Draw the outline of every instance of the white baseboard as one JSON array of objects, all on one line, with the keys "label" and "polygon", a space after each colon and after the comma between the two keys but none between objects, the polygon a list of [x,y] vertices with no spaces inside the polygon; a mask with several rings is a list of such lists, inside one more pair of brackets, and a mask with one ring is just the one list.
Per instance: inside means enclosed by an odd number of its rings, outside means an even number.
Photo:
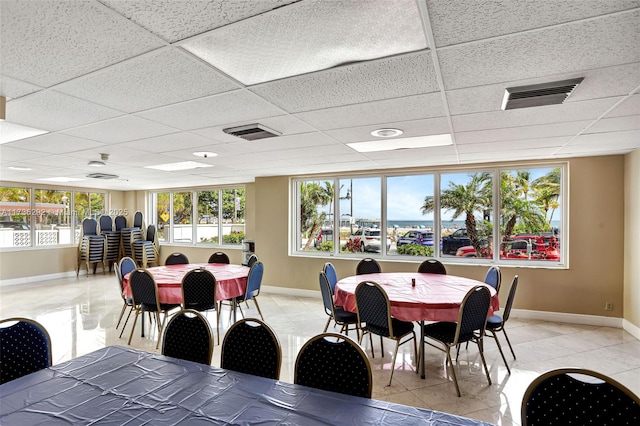
[{"label": "white baseboard", "polygon": [[640,340],[640,327],[637,326],[629,321],[623,318],[622,323],[622,328],[633,336],[637,339]]},{"label": "white baseboard", "polygon": [[616,328],[623,328],[623,319],[621,318],[600,316],[579,314],[575,314],[555,312],[545,311],[527,310],[513,309],[511,312],[511,316],[515,318],[541,320],[546,321],[587,325],[613,327]]},{"label": "white baseboard", "polygon": [[[76,271],[68,271],[64,272],[58,273],[24,277],[12,279],[4,280],[0,280],[0,287],[18,285],[22,285],[56,279],[74,277],[76,276]],[[86,277],[86,271],[81,270],[79,277]]]}]

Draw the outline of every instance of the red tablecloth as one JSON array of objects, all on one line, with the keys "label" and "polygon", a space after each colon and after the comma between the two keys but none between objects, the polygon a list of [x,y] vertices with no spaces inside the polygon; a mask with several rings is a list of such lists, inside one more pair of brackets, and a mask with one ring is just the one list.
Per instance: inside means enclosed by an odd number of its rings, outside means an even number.
[{"label": "red tablecloth", "polygon": [[[147,269],[153,276],[158,286],[158,296],[160,303],[173,303],[178,304],[182,303],[182,294],[181,283],[183,278],[188,271],[202,267],[212,272],[216,279],[217,283],[217,287],[216,300],[224,300],[243,295],[246,289],[248,276],[250,268],[242,265],[226,264],[206,264],[185,264],[151,267]],[[131,297],[131,292],[129,286],[129,273],[123,279],[124,292],[127,297]]]},{"label": "red tablecloth", "polygon": [[[477,285],[484,285],[489,288],[492,296],[489,316],[499,309],[499,299],[495,289],[479,281],[462,277],[449,275],[418,273],[378,273],[372,274],[351,276],[339,280],[335,288],[335,303],[348,311],[356,312],[355,289],[358,283],[366,280],[375,282],[381,285],[389,296],[392,316],[398,319],[406,321],[446,321],[457,322],[458,318],[459,307],[466,293],[473,287]],[[416,286],[412,287],[412,278],[416,279]]]}]

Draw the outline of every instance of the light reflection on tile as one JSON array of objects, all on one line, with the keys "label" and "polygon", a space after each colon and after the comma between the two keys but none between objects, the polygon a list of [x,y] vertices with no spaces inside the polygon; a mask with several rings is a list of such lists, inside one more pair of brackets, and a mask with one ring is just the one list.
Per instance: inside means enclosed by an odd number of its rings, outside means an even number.
[{"label": "light reflection on tile", "polygon": [[[640,341],[621,329],[512,318],[506,326],[517,357],[513,359],[503,334],[498,335],[512,372],[509,376],[493,339],[485,341],[485,354],[493,385],[488,385],[475,344],[461,351],[456,366],[462,397],[457,398],[449,371],[445,370],[444,354],[431,347],[426,348],[426,380],[415,373],[413,343],[400,345],[392,385],[387,387],[395,341],[384,340],[384,357],[381,357],[379,337],[372,340],[376,358],[371,358],[371,347],[367,338],[362,344],[372,363],[374,380],[373,395],[377,399],[448,412],[502,425],[520,425],[520,404],[527,385],[542,372],[559,367],[576,367],[589,368],[610,375],[636,393],[640,393]],[[16,316],[36,319],[46,327],[52,338],[54,364],[65,361],[108,345],[126,345],[133,321],[131,317],[121,339],[115,327],[122,304],[115,275],[99,275],[78,278],[67,278],[29,284],[0,287],[0,317],[5,318]],[[259,300],[265,319],[275,330],[282,346],[283,358],[280,380],[293,382],[295,358],[299,349],[312,336],[323,331],[327,318],[320,298],[306,298],[267,293],[262,291]],[[140,337],[138,321],[131,346],[155,353],[157,334],[146,322],[147,337]],[[225,306],[221,316],[221,333],[225,332],[229,324],[229,311]],[[215,346],[212,365],[220,365],[220,346]],[[248,309],[242,305],[246,316],[258,316],[252,302]],[[206,316],[215,328],[216,314],[212,312]],[[330,326],[329,331],[340,331]]]}]

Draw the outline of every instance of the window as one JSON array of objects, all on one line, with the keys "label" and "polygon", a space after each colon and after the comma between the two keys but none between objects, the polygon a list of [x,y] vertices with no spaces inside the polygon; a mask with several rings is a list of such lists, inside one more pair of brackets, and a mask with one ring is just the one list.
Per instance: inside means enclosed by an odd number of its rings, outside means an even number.
[{"label": "window", "polygon": [[[245,236],[245,190],[241,187],[231,189],[218,189],[199,191],[160,192],[151,194],[151,204],[156,215],[150,219],[157,224],[159,241],[164,242],[195,244],[240,245]],[[197,200],[195,206],[193,200]]]},{"label": "window", "polygon": [[75,191],[64,189],[26,188],[18,187],[0,187],[0,247],[27,247],[61,245],[77,244],[80,233],[82,219],[86,217],[97,218],[106,211],[106,193]]},{"label": "window", "polygon": [[566,166],[556,164],[523,168],[433,171],[427,174],[342,177],[292,181],[296,203],[292,214],[295,219],[294,252],[312,255],[355,256],[369,255],[394,258],[435,257],[447,262],[462,263],[479,263],[496,262],[519,265],[543,264],[548,267],[565,267],[567,256],[561,243],[566,237],[566,214],[563,208]]}]

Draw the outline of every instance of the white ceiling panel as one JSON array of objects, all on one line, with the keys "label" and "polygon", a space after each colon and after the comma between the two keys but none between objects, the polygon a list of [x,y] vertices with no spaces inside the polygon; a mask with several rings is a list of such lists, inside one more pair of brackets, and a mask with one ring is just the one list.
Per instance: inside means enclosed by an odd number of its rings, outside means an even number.
[{"label": "white ceiling panel", "polygon": [[109,143],[118,143],[168,134],[177,132],[179,130],[153,121],[151,121],[136,116],[126,115],[67,130],[62,133],[89,139],[92,138],[100,142]]},{"label": "white ceiling panel", "polygon": [[239,88],[236,83],[200,61],[176,48],[167,48],[154,51],[110,67],[102,71],[85,76],[57,86],[56,90],[76,97],[90,99],[99,104],[125,111],[130,113],[211,95]]},{"label": "white ceiling panel", "polygon": [[[412,0],[338,0],[334,1],[308,0],[289,7],[279,8],[251,19],[234,23],[182,43],[184,48],[246,85],[251,85],[331,68],[348,63],[369,60],[423,49],[427,46],[416,2]],[[291,54],[293,52],[305,52],[303,56]]]},{"label": "white ceiling panel", "polygon": [[[409,167],[441,166],[513,160],[570,158],[575,156],[616,155],[638,148],[640,121],[640,0],[528,1],[496,0],[462,0],[453,2],[430,0],[224,0],[108,0],[36,1],[0,0],[0,95],[8,98],[6,126],[26,126],[50,132],[41,136],[2,144],[0,139],[0,176],[3,181],[44,184],[39,178],[72,175],[83,180],[61,185],[125,190],[175,188],[251,182],[258,176],[309,175],[387,169],[396,174]],[[585,77],[564,104],[502,111],[501,106],[505,88],[574,78]],[[349,143],[374,140],[371,131],[382,128],[400,128],[402,138],[451,133],[454,146],[361,154],[345,146]],[[258,123],[277,131],[278,137],[250,141],[222,132],[226,128]],[[101,152],[110,155],[104,170],[121,176],[115,180],[86,180],[88,161],[100,159]],[[165,173],[143,167],[186,160],[206,162],[214,167]],[[219,154],[205,159],[192,156],[195,150]],[[33,168],[27,172],[8,169],[22,164]]]},{"label": "white ceiling panel", "polygon": [[430,19],[432,23],[436,46],[440,47],[468,42],[540,28],[598,16],[639,7],[640,3],[636,0],[619,1],[584,0],[578,1],[508,1],[474,0],[450,1],[426,0]]},{"label": "white ceiling panel", "polygon": [[305,122],[321,130],[328,130],[385,123],[397,121],[414,120],[437,117],[441,117],[445,115],[440,93],[430,94],[399,98],[332,108],[295,114],[299,118]]},{"label": "white ceiling panel", "polygon": [[636,10],[608,16],[599,19],[587,20],[542,30],[522,33],[507,37],[454,46],[440,50],[438,54],[446,89],[452,89],[559,74],[636,62],[640,62],[640,32],[638,26],[640,19],[640,11]]},{"label": "white ceiling panel", "polygon": [[250,90],[291,113],[322,109],[339,106],[434,92],[439,89],[429,51],[423,51],[415,53],[330,69],[321,73],[312,73],[255,86]]},{"label": "white ceiling panel", "polygon": [[97,69],[154,49],[164,45],[160,40],[129,21],[120,17],[93,0],[55,1],[35,1],[3,0],[0,4],[0,57],[2,57],[2,73],[35,84],[46,87],[74,78]]},{"label": "white ceiling panel", "polygon": [[7,102],[7,121],[25,125],[45,130],[58,131],[122,115],[121,112],[49,90],[44,90]]},{"label": "white ceiling panel", "polygon": [[184,130],[198,129],[232,122],[257,120],[263,118],[282,115],[282,110],[265,101],[259,97],[244,90],[212,96],[139,113],[139,116],[152,120],[165,123]]}]

